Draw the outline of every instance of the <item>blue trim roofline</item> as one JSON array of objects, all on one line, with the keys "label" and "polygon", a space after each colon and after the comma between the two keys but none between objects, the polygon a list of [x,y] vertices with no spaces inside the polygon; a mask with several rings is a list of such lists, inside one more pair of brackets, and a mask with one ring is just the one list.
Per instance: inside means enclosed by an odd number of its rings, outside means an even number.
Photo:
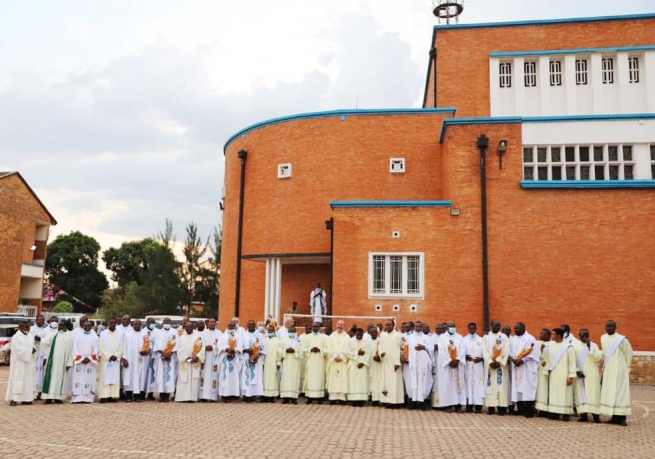
[{"label": "blue trim roofline", "polygon": [[635,113],[633,114],[612,114],[578,115],[548,116],[536,117],[495,117],[451,118],[444,119],[440,135],[440,143],[443,144],[448,126],[453,125],[499,124],[538,123],[567,122],[596,121],[613,121],[630,120],[655,119],[655,113]]},{"label": "blue trim roofline", "polygon": [[655,13],[645,13],[643,14],[621,15],[573,18],[567,18],[540,20],[532,20],[501,22],[481,23],[461,24],[437,25],[433,28],[438,31],[441,30],[466,29],[485,28],[508,27],[521,26],[569,24],[582,23],[588,23],[612,21],[638,20],[647,19],[655,19]]},{"label": "blue trim roofline", "polygon": [[224,144],[224,151],[231,142],[238,137],[243,136],[249,132],[266,126],[293,121],[308,119],[333,117],[340,116],[344,117],[349,116],[393,115],[437,114],[454,114],[457,108],[451,107],[441,107],[439,108],[420,108],[414,109],[410,108],[404,109],[347,109],[327,111],[312,112],[292,115],[275,118],[253,124],[239,131],[231,136]]},{"label": "blue trim roofline", "polygon": [[365,208],[388,207],[452,207],[452,201],[410,201],[412,200],[404,201],[400,200],[394,201],[389,201],[374,200],[370,201],[331,201],[329,205],[333,208]]},{"label": "blue trim roofline", "polygon": [[551,55],[574,54],[587,54],[601,52],[619,52],[646,51],[655,50],[655,45],[645,45],[641,46],[616,47],[600,48],[590,48],[572,49],[550,50],[523,51],[501,52],[491,52],[489,57],[503,57],[526,56]]},{"label": "blue trim roofline", "polygon": [[655,180],[624,180],[602,181],[564,181],[560,180],[546,181],[528,181],[524,180],[520,182],[521,188],[526,189],[610,189],[633,188],[655,188]]}]

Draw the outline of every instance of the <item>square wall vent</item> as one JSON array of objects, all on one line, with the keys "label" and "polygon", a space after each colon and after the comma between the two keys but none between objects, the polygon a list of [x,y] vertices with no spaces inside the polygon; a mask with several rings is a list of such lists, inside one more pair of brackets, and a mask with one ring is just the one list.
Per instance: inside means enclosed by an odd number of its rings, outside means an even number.
[{"label": "square wall vent", "polygon": [[395,312],[399,312],[400,310],[400,305],[397,304],[392,306],[392,310]]},{"label": "square wall vent", "polygon": [[403,158],[390,158],[389,169],[390,173],[394,174],[398,174],[405,173],[406,170],[405,165],[405,159]]},{"label": "square wall vent", "polygon": [[375,311],[377,312],[381,312],[382,310],[382,305],[378,304],[379,305],[375,305]]},{"label": "square wall vent", "polygon": [[414,304],[412,304],[411,306],[410,304],[409,311],[412,312],[417,312],[418,310],[418,305]]},{"label": "square wall vent", "polygon": [[287,163],[285,164],[279,164],[278,167],[278,177],[279,179],[290,178],[292,177],[292,167],[291,163]]}]

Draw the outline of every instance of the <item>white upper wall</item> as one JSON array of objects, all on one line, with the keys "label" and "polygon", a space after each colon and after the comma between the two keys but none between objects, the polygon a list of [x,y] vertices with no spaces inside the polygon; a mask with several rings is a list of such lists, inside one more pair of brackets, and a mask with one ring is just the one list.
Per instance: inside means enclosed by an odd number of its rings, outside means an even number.
[{"label": "white upper wall", "polygon": [[489,60],[490,82],[490,116],[548,116],[612,114],[655,113],[655,45],[630,48],[617,48],[491,53]]}]

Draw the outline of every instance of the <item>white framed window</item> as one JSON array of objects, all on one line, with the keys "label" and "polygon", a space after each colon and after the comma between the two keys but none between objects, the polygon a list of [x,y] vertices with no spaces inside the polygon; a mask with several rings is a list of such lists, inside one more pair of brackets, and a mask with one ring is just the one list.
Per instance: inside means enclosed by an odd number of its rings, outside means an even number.
[{"label": "white framed window", "polygon": [[640,79],[639,76],[639,57],[635,56],[628,57],[629,75],[629,83],[639,83]]},{"label": "white framed window", "polygon": [[390,158],[389,168],[389,172],[393,174],[404,173],[405,173],[406,169],[405,168],[405,159],[403,158]]},{"label": "white framed window", "polygon": [[424,298],[424,252],[375,253],[369,252],[369,298]]},{"label": "white framed window", "polygon": [[[588,145],[583,144],[579,145],[551,145],[523,146],[523,180],[549,181],[554,180],[633,180],[636,162],[633,153],[633,145],[627,144],[600,144]],[[651,166],[655,165],[655,160],[651,160]],[[651,156],[655,155],[652,151]]]},{"label": "white framed window", "polygon": [[278,167],[278,178],[280,179],[291,178],[292,176],[292,167],[291,163],[286,163],[284,164],[279,164]]},{"label": "white framed window", "polygon": [[650,147],[650,153],[651,171],[651,178],[655,180],[655,144],[651,144]]},{"label": "white framed window", "polygon": [[588,85],[588,59],[576,59],[575,64],[576,85]]},{"label": "white framed window", "polygon": [[602,80],[603,84],[614,84],[614,58],[607,57],[602,59]]},{"label": "white framed window", "polygon": [[529,62],[525,61],[524,64],[524,87],[537,87],[537,63],[533,61]]},{"label": "white framed window", "polygon": [[501,62],[499,65],[500,84],[500,88],[511,88],[512,84],[512,64],[509,62]]},{"label": "white framed window", "polygon": [[550,71],[550,86],[562,86],[562,61],[558,60],[551,60],[549,65]]}]

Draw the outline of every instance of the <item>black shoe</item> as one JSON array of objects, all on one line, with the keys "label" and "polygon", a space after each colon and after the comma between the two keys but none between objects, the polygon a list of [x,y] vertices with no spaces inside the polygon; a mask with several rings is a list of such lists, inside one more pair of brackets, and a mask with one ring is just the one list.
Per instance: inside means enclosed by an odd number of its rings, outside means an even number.
[{"label": "black shoe", "polygon": [[307,398],[306,404],[309,405],[311,405],[313,402],[314,401],[310,398]]},{"label": "black shoe", "polygon": [[597,424],[601,422],[600,419],[600,415],[596,414],[593,414],[593,419],[594,423],[598,423]]},{"label": "black shoe", "polygon": [[57,404],[63,404],[63,401],[61,400],[54,400],[54,403]]},{"label": "black shoe", "polygon": [[292,399],[291,402],[295,405],[299,404],[298,403],[298,400],[296,399]]},{"label": "black shoe", "polygon": [[491,415],[495,414],[496,410],[495,407],[489,407],[487,410],[487,414],[490,415]]},{"label": "black shoe", "polygon": [[17,406],[17,402],[12,400],[9,405],[12,406]]},{"label": "black shoe", "polygon": [[562,421],[565,422],[569,422],[570,420],[570,415],[563,415],[562,417]]},{"label": "black shoe", "polygon": [[108,401],[104,398],[101,398],[99,401],[100,404],[103,404],[107,402]]},{"label": "black shoe", "polygon": [[49,399],[48,399],[43,402],[45,403],[43,404],[48,405],[53,403],[53,400]]},{"label": "black shoe", "polygon": [[149,393],[146,398],[147,401],[154,401],[156,400],[153,393]]},{"label": "black shoe", "polygon": [[499,407],[498,409],[498,413],[500,416],[504,416],[507,412],[507,407]]},{"label": "black shoe", "polygon": [[482,411],[482,407],[483,409],[482,405],[476,405],[475,408],[475,412],[477,413],[481,413]]},{"label": "black shoe", "polygon": [[466,410],[464,410],[468,413],[472,413],[474,408],[473,405],[466,405]]},{"label": "black shoe", "polygon": [[578,422],[587,422],[588,420],[588,414],[586,413],[582,413],[584,414],[581,414],[578,420]]},{"label": "black shoe", "polygon": [[332,406],[336,404],[336,400],[330,400],[329,403],[330,406]]}]

